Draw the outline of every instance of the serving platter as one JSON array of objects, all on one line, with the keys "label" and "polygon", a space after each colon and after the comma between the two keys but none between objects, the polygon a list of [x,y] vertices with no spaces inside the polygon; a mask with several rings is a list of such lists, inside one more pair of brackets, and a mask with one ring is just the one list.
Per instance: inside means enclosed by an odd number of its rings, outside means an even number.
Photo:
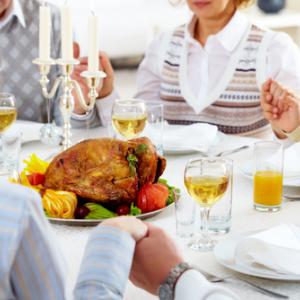
[{"label": "serving platter", "polygon": [[[95,226],[108,219],[66,219],[52,218],[48,218],[49,222],[53,224],[63,225],[72,226]],[[172,203],[167,206],[161,209],[147,213],[142,214],[135,216],[139,219],[143,220],[151,218],[160,214],[170,208],[175,204],[173,203]]]}]

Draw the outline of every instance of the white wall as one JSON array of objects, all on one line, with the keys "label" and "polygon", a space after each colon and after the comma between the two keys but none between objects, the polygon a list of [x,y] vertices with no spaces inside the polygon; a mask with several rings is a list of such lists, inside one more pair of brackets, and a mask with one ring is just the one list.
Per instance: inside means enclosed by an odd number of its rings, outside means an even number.
[{"label": "white wall", "polygon": [[[170,5],[169,0],[68,0],[72,8],[74,17],[74,27],[77,41],[80,43],[83,55],[87,54],[87,39],[88,35],[87,24],[89,14],[92,1],[94,1],[96,13],[100,16],[100,49],[106,51],[111,58],[132,57],[142,55],[155,34],[159,32],[167,30],[185,22],[188,16],[188,10],[184,7],[174,7]],[[290,34],[296,42],[300,44],[300,27],[286,28],[284,26],[279,30],[284,30]],[[287,8],[300,12],[300,0],[287,0]],[[252,18],[262,17],[255,7],[251,7],[254,12],[254,16],[252,13]],[[48,0],[48,1],[59,5],[65,2],[65,0]]]},{"label": "white wall", "polygon": [[[100,48],[108,53],[111,58],[137,56],[143,54],[148,44],[152,39],[155,33],[174,27],[185,22],[187,15],[186,9],[182,7],[173,8],[167,0],[94,0],[96,12],[99,16],[100,20]],[[83,54],[87,53],[87,22],[90,11],[90,0],[68,0],[72,8],[74,17],[74,27],[76,38],[81,45]],[[49,0],[49,2],[60,5],[65,0]]]}]

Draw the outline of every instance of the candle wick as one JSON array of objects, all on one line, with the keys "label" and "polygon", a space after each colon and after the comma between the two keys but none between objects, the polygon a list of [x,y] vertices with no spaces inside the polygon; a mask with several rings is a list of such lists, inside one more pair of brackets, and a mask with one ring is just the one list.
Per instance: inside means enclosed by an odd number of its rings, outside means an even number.
[{"label": "candle wick", "polygon": [[92,15],[95,16],[96,16],[96,14],[94,10],[91,10]]}]

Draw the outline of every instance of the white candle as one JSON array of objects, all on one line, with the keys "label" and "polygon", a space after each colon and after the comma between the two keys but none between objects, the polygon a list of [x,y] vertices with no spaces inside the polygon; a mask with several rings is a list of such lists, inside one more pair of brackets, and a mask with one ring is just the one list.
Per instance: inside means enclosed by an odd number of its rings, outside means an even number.
[{"label": "white candle", "polygon": [[88,70],[91,72],[95,72],[99,70],[99,23],[98,18],[96,15],[92,14],[89,18],[89,49],[88,66]]},{"label": "white candle", "polygon": [[44,6],[40,6],[39,11],[39,18],[40,16],[39,25],[39,59],[44,60],[49,60],[50,58],[50,41],[51,21],[51,17],[50,8],[46,6],[42,5]]},{"label": "white candle", "polygon": [[72,21],[72,17],[70,7],[66,5],[63,5],[61,9],[61,31],[62,59],[68,61],[73,59],[73,40]]}]

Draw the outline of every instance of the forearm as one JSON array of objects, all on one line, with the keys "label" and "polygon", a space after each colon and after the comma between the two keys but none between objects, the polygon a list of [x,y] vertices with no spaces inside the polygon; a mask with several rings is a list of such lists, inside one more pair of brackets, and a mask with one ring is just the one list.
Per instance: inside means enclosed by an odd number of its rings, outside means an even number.
[{"label": "forearm", "polygon": [[115,90],[113,90],[113,92],[105,98],[99,99],[96,100],[96,107],[101,123],[102,126],[106,126],[111,120],[111,114],[113,105],[115,100],[119,98],[119,95],[117,91]]},{"label": "forearm", "polygon": [[178,281],[176,285],[175,292],[175,300],[183,300],[187,299],[192,300],[235,300],[239,299],[236,296],[226,289],[218,287],[208,282],[202,274],[195,270],[189,270],[182,274]]},{"label": "forearm", "polygon": [[129,234],[121,231],[113,227],[105,226],[98,226],[92,234],[88,242],[85,252],[76,286],[74,292],[74,297],[76,300],[81,299],[87,299],[87,294],[89,299],[101,300],[106,299],[117,300],[122,299],[127,282],[132,262],[135,246],[135,242]]}]

